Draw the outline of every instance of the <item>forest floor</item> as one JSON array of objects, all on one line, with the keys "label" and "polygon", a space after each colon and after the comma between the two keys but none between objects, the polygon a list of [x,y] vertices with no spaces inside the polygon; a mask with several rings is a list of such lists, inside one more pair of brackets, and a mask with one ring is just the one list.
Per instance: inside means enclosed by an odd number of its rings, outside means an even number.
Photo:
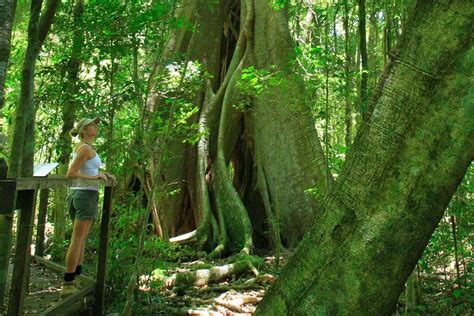
[{"label": "forest floor", "polygon": [[138,305],[143,306],[140,314],[161,315],[250,315],[254,313],[256,306],[263,298],[266,291],[273,282],[284,264],[288,255],[281,256],[278,264],[272,255],[259,254],[258,256],[237,255],[229,258],[218,260],[196,260],[189,262],[183,262],[171,269],[155,269],[150,275],[140,277],[140,289],[141,293]]},{"label": "forest floor", "polygon": [[[270,252],[260,253],[256,256],[247,256],[237,255],[226,259],[216,260],[207,260],[181,261],[170,269],[157,269],[140,278],[140,293],[137,297],[136,306],[141,306],[139,315],[252,315],[268,289],[278,276],[287,259],[292,254],[286,253],[281,256],[278,265]],[[429,268],[419,265],[411,277],[413,286],[413,293],[410,298],[405,290],[401,295],[394,315],[474,315],[474,296],[472,278],[472,258],[468,257],[461,268],[459,280],[453,265],[454,260],[448,260],[444,263],[438,262]],[[256,267],[248,266],[229,272],[228,265],[238,263],[250,258]],[[220,273],[219,277],[211,276]]]},{"label": "forest floor", "polygon": [[[277,277],[290,254],[281,255],[278,263],[270,253],[260,253],[256,256],[236,255],[225,259],[213,260],[204,259],[178,262],[171,265],[153,270],[139,277],[139,287],[135,294],[134,315],[223,315],[252,315],[267,290]],[[473,315],[473,291],[471,275],[463,273],[464,285],[461,290],[456,284],[456,273],[451,269],[445,269],[436,273],[416,273],[416,313],[407,313],[405,302],[407,298],[405,291],[400,297],[396,315]],[[29,293],[25,300],[25,315],[34,315],[49,308],[61,300],[60,292],[62,277],[60,273],[48,269],[34,262],[30,269]],[[116,310],[109,310],[107,316],[116,316],[122,314]],[[122,295],[120,304],[124,304]]]}]

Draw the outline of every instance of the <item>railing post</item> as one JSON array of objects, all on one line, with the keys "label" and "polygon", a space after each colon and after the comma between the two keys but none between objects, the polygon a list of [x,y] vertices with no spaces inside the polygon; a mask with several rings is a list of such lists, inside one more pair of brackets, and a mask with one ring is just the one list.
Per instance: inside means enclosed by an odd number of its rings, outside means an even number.
[{"label": "railing post", "polygon": [[0,157],[0,216],[2,216],[3,228],[7,230],[0,233],[2,233],[1,247],[4,249],[0,249],[0,314],[4,314],[6,310],[4,310],[4,301],[8,280],[8,272],[10,257],[12,231],[7,227],[11,228],[13,221],[13,211],[15,202],[16,186],[14,181],[7,182],[8,168],[6,160]]},{"label": "railing post", "polygon": [[31,253],[32,228],[33,226],[35,210],[36,190],[25,190],[18,192],[18,199],[21,200],[21,206],[19,226],[18,228],[13,271],[8,311],[9,316],[18,315],[22,314],[25,292],[29,278],[29,268]]},{"label": "railing post", "polygon": [[3,158],[1,158],[0,161],[0,180],[3,180],[7,178],[8,172],[8,168],[6,160]]},{"label": "railing post", "polygon": [[47,212],[49,193],[49,189],[40,189],[40,196],[38,216],[37,231],[36,238],[35,251],[35,255],[42,257],[44,252],[44,247],[45,229]]},{"label": "railing post", "polygon": [[105,290],[105,283],[107,267],[108,238],[109,234],[110,224],[110,219],[112,208],[112,204],[113,188],[114,187],[110,186],[105,187],[102,216],[100,234],[100,245],[98,257],[98,261],[96,281],[95,296],[95,302],[94,315],[98,315],[101,316],[103,313]]}]

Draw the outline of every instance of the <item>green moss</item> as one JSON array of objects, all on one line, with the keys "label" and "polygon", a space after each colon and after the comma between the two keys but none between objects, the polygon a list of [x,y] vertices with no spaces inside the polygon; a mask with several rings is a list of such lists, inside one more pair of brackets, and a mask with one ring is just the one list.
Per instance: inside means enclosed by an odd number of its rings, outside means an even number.
[{"label": "green moss", "polygon": [[194,285],[196,278],[196,274],[192,272],[187,272],[189,273],[177,273],[176,276],[176,284],[182,287],[190,286]]},{"label": "green moss", "polygon": [[215,265],[208,263],[202,263],[194,265],[193,265],[189,268],[193,271],[199,270],[202,269],[208,269],[213,267]]}]

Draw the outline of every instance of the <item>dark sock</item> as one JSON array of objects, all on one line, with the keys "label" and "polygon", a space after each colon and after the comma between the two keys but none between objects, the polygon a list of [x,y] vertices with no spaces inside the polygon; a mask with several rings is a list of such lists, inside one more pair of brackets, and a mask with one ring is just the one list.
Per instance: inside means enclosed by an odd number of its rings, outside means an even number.
[{"label": "dark sock", "polygon": [[75,274],[76,276],[75,272],[71,273],[65,273],[64,276],[64,281],[67,282],[73,281],[75,278]]},{"label": "dark sock", "polygon": [[82,265],[79,265],[76,267],[75,274],[77,276],[81,275],[82,269]]}]

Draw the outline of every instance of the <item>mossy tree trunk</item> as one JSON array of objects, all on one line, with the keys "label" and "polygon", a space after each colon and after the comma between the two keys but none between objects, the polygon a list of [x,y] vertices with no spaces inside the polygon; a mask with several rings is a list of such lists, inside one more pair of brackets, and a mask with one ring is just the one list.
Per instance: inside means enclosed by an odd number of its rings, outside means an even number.
[{"label": "mossy tree trunk", "polygon": [[[208,131],[196,147],[172,142],[167,148],[169,159],[164,163],[159,181],[163,184],[171,184],[170,189],[179,190],[179,194],[160,196],[160,211],[166,210],[170,235],[177,234],[184,219],[194,213],[198,231],[198,241],[216,256],[229,251],[251,252],[255,236],[262,236],[265,229],[281,230],[281,238],[285,245],[294,246],[301,238],[306,224],[319,214],[319,206],[315,195],[304,192],[317,187],[321,196],[325,195],[332,180],[308,107],[305,102],[302,82],[297,79],[290,64],[293,46],[284,12],[274,10],[267,1],[203,1],[184,2],[182,15],[186,17],[186,11],[199,13],[189,18],[191,24],[195,25],[195,32],[182,30],[175,35],[170,43],[175,52],[186,52],[190,61],[199,60],[210,75],[195,101],[200,107],[200,113],[194,118],[202,132]],[[269,77],[277,78],[278,84],[268,84],[262,93],[250,95],[237,87],[243,70],[252,66],[256,72],[262,71]],[[236,107],[243,102],[247,108],[243,111]]]},{"label": "mossy tree trunk", "polygon": [[0,75],[0,109],[2,109],[5,101],[5,84],[9,58],[10,54],[11,46],[11,38],[15,13],[16,5],[16,0],[6,0],[1,2],[0,9]]},{"label": "mossy tree trunk", "polygon": [[[25,177],[32,176],[33,170],[34,138],[34,122],[35,118],[34,99],[34,81],[36,60],[45,39],[48,33],[54,17],[59,1],[60,0],[50,0],[46,4],[43,14],[41,14],[43,0],[31,0],[30,18],[28,29],[28,43],[22,68],[22,75],[20,96],[16,112],[14,129],[10,155],[9,168],[9,177]],[[0,293],[4,293],[6,284],[6,279],[9,261],[9,256],[11,249],[11,237],[13,224],[13,220],[12,216],[0,216],[0,230],[2,233],[0,248],[0,258],[2,258],[0,265]]]},{"label": "mossy tree trunk", "polygon": [[[47,36],[54,19],[60,0],[47,0],[39,21],[36,38],[28,38],[27,52],[24,59],[22,75],[22,84],[18,106],[15,119],[15,128],[13,138],[11,153],[11,157],[21,157],[21,176],[32,176],[34,163],[35,143],[34,135],[35,129],[35,117],[36,111],[34,103],[34,84],[36,60]],[[21,137],[20,128],[24,123],[24,133],[23,144],[20,143],[20,137],[16,137],[19,132]],[[29,49],[30,44],[32,47],[30,52]],[[22,150],[20,156],[18,150]],[[18,119],[22,123],[17,123]],[[26,112],[20,114],[23,110]],[[13,166],[18,167],[15,163]]]},{"label": "mossy tree trunk", "polygon": [[324,211],[304,239],[276,282],[257,309],[257,315],[291,315],[350,314],[388,315],[392,313],[405,282],[423,252],[451,197],[474,157],[474,133],[473,72],[474,51],[472,40],[474,9],[470,1],[419,1],[415,13],[378,85],[368,113],[368,119],[361,126],[343,169],[324,205]]},{"label": "mossy tree trunk", "polygon": [[[0,110],[2,109],[5,102],[5,83],[11,47],[11,37],[16,5],[16,0],[1,1],[3,2],[0,6],[0,84]],[[8,251],[0,251],[0,265],[4,267],[8,267],[9,255],[10,255],[11,235],[10,233],[12,224],[12,217],[7,215],[0,215],[0,228],[5,228],[0,230],[0,248],[4,249],[8,249]],[[0,313],[3,312],[3,303],[5,292],[5,284],[7,277],[7,269],[0,269]],[[0,138],[3,139],[2,128],[0,125]]]}]

